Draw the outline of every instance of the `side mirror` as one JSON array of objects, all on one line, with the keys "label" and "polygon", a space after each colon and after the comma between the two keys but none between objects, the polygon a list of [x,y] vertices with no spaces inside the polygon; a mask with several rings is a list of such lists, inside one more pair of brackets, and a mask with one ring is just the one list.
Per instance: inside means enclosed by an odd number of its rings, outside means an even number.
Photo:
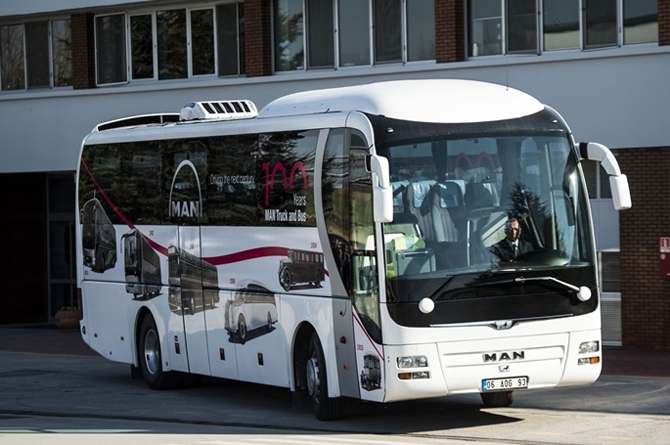
[{"label": "side mirror", "polygon": [[630,195],[630,191],[626,175],[623,174],[609,177],[610,187],[612,191],[613,204],[616,210],[624,210],[632,207],[632,200]]},{"label": "side mirror", "polygon": [[590,143],[579,143],[580,153],[582,158],[601,162],[602,166],[608,174],[613,200],[613,204],[616,210],[624,210],[632,207],[632,203],[629,186],[626,175],[622,174],[617,161],[611,150],[602,144],[590,142]]},{"label": "side mirror", "polygon": [[373,217],[375,222],[391,222],[393,219],[393,191],[390,185],[389,161],[384,157],[373,154],[368,156],[368,163],[369,169],[373,174]]}]

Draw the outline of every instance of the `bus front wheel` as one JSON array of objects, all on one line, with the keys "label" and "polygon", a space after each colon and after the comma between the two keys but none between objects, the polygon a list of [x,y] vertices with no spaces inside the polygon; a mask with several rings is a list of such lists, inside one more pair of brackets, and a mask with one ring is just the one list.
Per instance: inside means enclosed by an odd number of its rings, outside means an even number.
[{"label": "bus front wheel", "polygon": [[179,385],[180,377],[178,372],[164,372],[162,369],[162,362],[160,344],[160,339],[156,325],[152,316],[148,315],[143,320],[140,332],[139,346],[140,358],[139,362],[142,375],[145,381],[150,388],[155,390],[170,389],[174,388]]},{"label": "bus front wheel", "polygon": [[317,334],[313,333],[310,340],[308,357],[306,365],[307,388],[310,396],[316,417],[320,420],[333,420],[337,419],[341,416],[343,409],[343,400],[339,397],[332,398],[328,397],[328,390],[326,366],[324,353]]},{"label": "bus front wheel", "polygon": [[480,394],[485,407],[493,408],[502,407],[507,407],[512,405],[514,398],[514,391],[507,391],[505,392],[500,392],[482,393]]}]

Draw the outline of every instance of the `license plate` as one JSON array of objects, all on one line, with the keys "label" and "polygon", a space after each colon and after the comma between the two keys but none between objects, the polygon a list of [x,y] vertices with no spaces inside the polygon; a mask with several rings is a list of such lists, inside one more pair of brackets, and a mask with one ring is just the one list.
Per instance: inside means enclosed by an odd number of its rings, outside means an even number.
[{"label": "license plate", "polygon": [[528,386],[528,378],[526,375],[521,377],[500,378],[494,379],[488,379],[482,380],[482,392],[497,391],[503,391],[507,390],[527,388]]}]

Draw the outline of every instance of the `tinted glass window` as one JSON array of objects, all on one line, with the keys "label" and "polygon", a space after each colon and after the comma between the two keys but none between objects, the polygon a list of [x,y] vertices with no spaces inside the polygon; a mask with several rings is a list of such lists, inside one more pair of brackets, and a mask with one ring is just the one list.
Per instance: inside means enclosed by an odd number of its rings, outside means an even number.
[{"label": "tinted glass window", "polygon": [[275,71],[283,71],[301,69],[304,67],[303,15],[302,0],[275,0],[274,4],[275,60]]},{"label": "tinted glass window", "polygon": [[170,11],[158,11],[156,14],[158,42],[158,73],[159,79],[174,79],[187,77],[186,29],[186,10],[172,10]]},{"label": "tinted glass window", "polygon": [[126,70],[126,51],[125,28],[125,17],[122,13],[116,15],[96,17],[96,44],[97,66],[97,84],[105,84],[123,82],[127,81]]},{"label": "tinted glass window", "polygon": [[2,83],[2,90],[13,90],[25,88],[24,53],[24,31],[22,25],[10,25],[6,26],[0,26],[0,79]]},{"label": "tinted glass window", "polygon": [[132,79],[154,79],[153,39],[152,15],[142,15],[140,16],[134,16],[130,17],[130,28],[132,63]]},{"label": "tinted glass window", "polygon": [[544,48],[545,51],[561,49],[580,48],[580,13],[579,0],[544,0],[543,5],[543,12]]}]

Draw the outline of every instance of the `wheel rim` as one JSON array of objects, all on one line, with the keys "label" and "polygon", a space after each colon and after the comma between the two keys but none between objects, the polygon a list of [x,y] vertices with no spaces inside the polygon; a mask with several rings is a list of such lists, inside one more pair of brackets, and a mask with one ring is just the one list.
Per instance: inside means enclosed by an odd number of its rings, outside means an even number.
[{"label": "wheel rim", "polygon": [[160,364],[160,353],[158,339],[156,334],[154,330],[150,330],[146,333],[145,340],[144,353],[146,369],[152,376],[158,371]]},{"label": "wheel rim", "polygon": [[270,313],[268,311],[267,318],[267,325],[268,329],[271,329],[272,327],[272,318]]},{"label": "wheel rim", "polygon": [[238,324],[238,332],[241,338],[244,339],[246,336],[246,325],[244,320],[245,319],[241,317]]},{"label": "wheel rim", "polygon": [[320,390],[319,371],[319,367],[317,358],[315,353],[313,353],[312,357],[309,358],[307,362],[307,388],[310,395],[317,404],[320,400]]}]

